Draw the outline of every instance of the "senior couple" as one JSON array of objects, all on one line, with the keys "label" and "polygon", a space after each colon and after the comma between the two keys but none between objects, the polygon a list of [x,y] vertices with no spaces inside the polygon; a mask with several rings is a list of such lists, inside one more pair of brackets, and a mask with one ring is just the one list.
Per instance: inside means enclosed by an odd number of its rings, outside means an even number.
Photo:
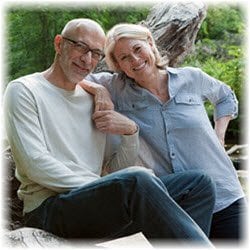
[{"label": "senior couple", "polygon": [[[117,238],[141,231],[150,241],[169,240],[185,244],[191,242],[212,246],[210,239],[242,239],[242,218],[245,213],[245,199],[234,168],[223,147],[224,136],[229,121],[237,115],[237,101],[233,92],[227,85],[192,67],[180,68],[168,68],[159,53],[149,30],[139,25],[123,24],[114,26],[106,36],[102,28],[95,21],[87,19],[74,19],[67,23],[60,34],[56,35],[54,40],[55,56],[54,62],[47,70],[22,77],[9,83],[4,95],[4,110],[6,131],[16,165],[16,176],[21,183],[18,193],[19,198],[24,201],[24,214],[26,226],[40,228],[62,237],[100,240]],[[203,104],[207,99],[215,105],[215,129],[211,126]],[[106,63],[114,73],[91,73],[105,54]],[[136,164],[139,158],[141,167]]]}]

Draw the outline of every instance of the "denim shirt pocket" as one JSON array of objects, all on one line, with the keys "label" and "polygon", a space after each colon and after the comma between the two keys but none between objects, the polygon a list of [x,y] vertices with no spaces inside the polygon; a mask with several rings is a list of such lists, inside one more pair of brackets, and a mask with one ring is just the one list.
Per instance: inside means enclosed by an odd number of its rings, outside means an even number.
[{"label": "denim shirt pocket", "polygon": [[[206,126],[208,119],[207,115],[202,99],[198,95],[190,93],[184,93],[178,95],[174,97],[174,102],[171,113],[172,123],[175,124],[175,128],[181,128],[185,130],[188,128],[198,128],[200,129]],[[196,132],[198,133],[198,129]]]},{"label": "denim shirt pocket", "polygon": [[140,97],[142,98],[127,98],[126,100],[122,99],[124,98],[117,100],[117,107],[118,111],[134,111],[143,109],[148,107],[151,104],[147,103],[147,102],[144,97]]},{"label": "denim shirt pocket", "polygon": [[178,95],[174,98],[176,103],[178,104],[193,105],[202,105],[202,103],[201,99],[198,95],[192,94],[180,94],[182,95]]}]

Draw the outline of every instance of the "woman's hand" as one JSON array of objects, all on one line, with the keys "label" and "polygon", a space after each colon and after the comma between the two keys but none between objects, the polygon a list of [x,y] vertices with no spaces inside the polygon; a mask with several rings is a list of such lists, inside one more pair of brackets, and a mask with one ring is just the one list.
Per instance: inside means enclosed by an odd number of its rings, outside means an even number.
[{"label": "woman's hand", "polygon": [[131,135],[137,132],[137,127],[136,123],[125,116],[115,111],[111,110],[108,110],[104,111],[95,111],[92,117],[98,130],[99,130],[104,133],[118,134],[123,135]]},{"label": "woman's hand", "polygon": [[94,95],[95,111],[108,110],[114,110],[114,106],[109,93],[107,89],[103,86],[99,84],[85,80],[82,80],[82,81],[78,83],[82,88],[91,94]]}]

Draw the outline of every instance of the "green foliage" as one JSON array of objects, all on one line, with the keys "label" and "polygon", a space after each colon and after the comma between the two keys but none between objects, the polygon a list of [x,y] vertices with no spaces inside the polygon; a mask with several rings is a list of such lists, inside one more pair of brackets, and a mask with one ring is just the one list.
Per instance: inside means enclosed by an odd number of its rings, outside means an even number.
[{"label": "green foliage", "polygon": [[41,7],[33,9],[25,8],[11,8],[8,10],[6,24],[7,22],[7,39],[8,49],[7,53],[8,63],[8,72],[6,82],[21,76],[46,69],[52,63],[54,55],[53,41],[56,34],[60,33],[66,23],[73,18],[90,18],[101,24],[105,31],[109,30],[114,25],[120,22],[136,23],[147,18],[149,7],[135,7],[107,6],[97,7],[93,7],[67,8],[59,9],[45,7]]},{"label": "green foliage", "polygon": [[200,31],[198,35],[198,39],[201,39],[206,38],[219,40],[225,38],[223,37],[227,35],[227,33],[239,34],[244,32],[244,24],[242,21],[244,18],[243,12],[240,6],[234,5],[223,4],[219,5],[218,4],[214,6],[210,6],[206,18],[202,24]]}]

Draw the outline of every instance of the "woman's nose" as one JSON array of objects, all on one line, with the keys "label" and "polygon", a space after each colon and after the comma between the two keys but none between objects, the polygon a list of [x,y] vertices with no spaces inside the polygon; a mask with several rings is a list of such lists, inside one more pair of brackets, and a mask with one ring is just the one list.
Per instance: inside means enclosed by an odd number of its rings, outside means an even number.
[{"label": "woman's nose", "polygon": [[132,61],[137,61],[139,58],[139,56],[135,54],[131,54],[131,58],[130,56],[131,60]]}]

